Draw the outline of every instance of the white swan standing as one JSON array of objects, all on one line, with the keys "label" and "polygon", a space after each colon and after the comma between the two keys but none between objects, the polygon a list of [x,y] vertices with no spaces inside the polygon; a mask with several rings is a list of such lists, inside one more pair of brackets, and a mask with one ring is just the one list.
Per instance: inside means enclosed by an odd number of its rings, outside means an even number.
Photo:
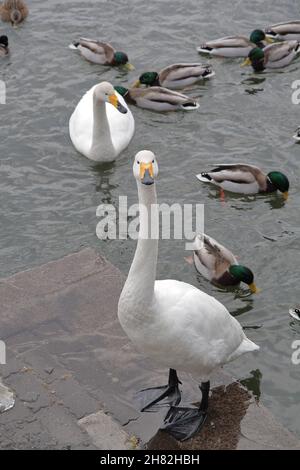
[{"label": "white swan standing", "polygon": [[107,82],[103,82],[94,86],[81,98],[72,115],[69,122],[69,131],[72,142],[76,150],[88,158],[97,162],[109,162],[114,161],[119,154],[129,145],[134,133],[134,119],[130,110],[122,97],[116,92],[111,84]]},{"label": "white swan standing", "polygon": [[[163,429],[178,439],[184,440],[195,434],[205,422],[208,407],[209,379],[212,372],[228,362],[247,352],[256,350],[260,348],[246,337],[240,324],[220,302],[191,285],[174,280],[165,280],[155,281],[158,250],[158,237],[148,238],[148,227],[151,226],[152,234],[158,234],[158,212],[155,182],[158,172],[158,165],[154,153],[144,150],[137,154],[134,161],[133,172],[137,182],[140,208],[140,231],[135,256],[119,300],[118,315],[120,323],[127,335],[139,350],[162,366],[170,368],[168,385],[160,388],[160,395],[142,409],[144,411],[167,396],[172,405],[165,419]],[[199,408],[189,408],[177,407],[180,400],[179,384],[176,369],[196,374],[204,380],[201,384],[202,400]]]}]

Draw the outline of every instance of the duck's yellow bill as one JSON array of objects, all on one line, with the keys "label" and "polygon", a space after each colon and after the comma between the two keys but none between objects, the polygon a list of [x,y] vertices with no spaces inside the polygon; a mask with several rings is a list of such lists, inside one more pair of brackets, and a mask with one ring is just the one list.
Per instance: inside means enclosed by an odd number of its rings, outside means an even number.
[{"label": "duck's yellow bill", "polygon": [[135,67],[130,63],[128,62],[125,64],[124,65],[125,70],[130,71],[136,70],[135,69]]},{"label": "duck's yellow bill", "polygon": [[265,42],[268,44],[272,44],[276,41],[275,40],[267,36],[265,38]]},{"label": "duck's yellow bill", "polygon": [[251,291],[253,294],[261,292],[261,291],[262,290],[257,288],[255,283],[254,282],[250,284],[249,283],[249,287]]},{"label": "duck's yellow bill", "polygon": [[133,88],[137,88],[140,87],[141,83],[140,80],[136,80],[133,85]]},{"label": "duck's yellow bill", "polygon": [[288,200],[289,195],[288,191],[284,192],[283,193],[284,200]]},{"label": "duck's yellow bill", "polygon": [[251,60],[248,58],[246,58],[241,65],[241,67],[247,66],[251,65]]}]

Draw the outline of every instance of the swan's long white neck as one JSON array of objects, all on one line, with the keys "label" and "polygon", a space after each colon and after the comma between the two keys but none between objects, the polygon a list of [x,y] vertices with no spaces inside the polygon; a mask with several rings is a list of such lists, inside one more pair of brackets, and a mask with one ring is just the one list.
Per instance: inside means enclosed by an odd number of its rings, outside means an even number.
[{"label": "swan's long white neck", "polygon": [[[126,299],[127,306],[132,306],[128,310],[128,315],[138,317],[134,320],[146,321],[147,317],[153,315],[150,311],[154,293],[154,285],[156,277],[156,271],[158,251],[158,229],[159,225],[158,210],[155,184],[146,186],[138,182],[138,189],[140,212],[140,226],[138,242],[134,258],[126,281],[122,292],[121,299]],[[151,229],[153,234],[156,234],[155,238],[151,236]]]},{"label": "swan's long white neck", "polygon": [[106,110],[106,102],[99,102],[96,98],[94,93],[93,95],[93,117],[94,115],[93,123],[92,144],[91,142],[90,158],[103,161],[106,157],[108,160],[112,157],[110,156],[115,154],[115,150],[112,142],[108,120]]}]

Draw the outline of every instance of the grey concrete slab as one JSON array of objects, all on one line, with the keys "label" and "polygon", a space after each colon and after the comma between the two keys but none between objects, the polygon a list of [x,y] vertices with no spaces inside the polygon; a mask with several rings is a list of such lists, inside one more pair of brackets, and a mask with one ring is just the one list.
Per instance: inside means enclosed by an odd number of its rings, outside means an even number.
[{"label": "grey concrete slab", "polygon": [[130,436],[108,415],[101,410],[96,413],[90,415],[78,421],[80,426],[85,429],[98,449],[107,450],[128,450],[133,448],[132,444],[130,440]]},{"label": "grey concrete slab", "polygon": [[[265,408],[255,402],[249,392],[224,374],[217,375],[213,381],[214,386],[226,383],[227,389],[221,386],[213,390],[209,415],[205,426],[200,434],[183,445],[158,431],[166,410],[162,409],[155,413],[140,413],[133,393],[145,387],[165,383],[168,371],[156,369],[150,360],[137,353],[121,329],[117,319],[117,305],[124,278],[120,271],[91,249],[86,249],[80,252],[0,281],[1,306],[0,311],[0,337],[7,344],[7,364],[0,367],[0,375],[7,386],[15,392],[16,404],[12,409],[0,415],[0,448],[101,448],[105,445],[109,449],[124,445],[125,434],[129,444],[135,446],[137,442],[150,448],[182,449],[195,448],[300,448],[299,440],[277,423]],[[190,403],[199,399],[199,392],[196,384],[183,374],[185,400]]]}]

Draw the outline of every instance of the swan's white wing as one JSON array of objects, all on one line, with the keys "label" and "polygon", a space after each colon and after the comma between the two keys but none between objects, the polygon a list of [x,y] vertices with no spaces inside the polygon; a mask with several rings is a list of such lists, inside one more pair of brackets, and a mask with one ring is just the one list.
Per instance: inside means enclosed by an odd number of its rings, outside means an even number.
[{"label": "swan's white wing", "polygon": [[153,345],[153,349],[163,342],[165,350],[159,352],[159,356],[171,360],[175,368],[186,370],[204,376],[208,376],[216,368],[248,351],[258,349],[256,345],[246,338],[241,326],[237,321],[220,302],[191,285],[173,280],[164,280],[155,282],[156,311],[160,312],[161,318],[159,328],[154,333],[162,336],[157,343],[155,337],[151,338]]},{"label": "swan's white wing", "polygon": [[84,155],[88,154],[91,147],[92,142],[93,120],[93,115],[92,111],[93,107],[93,93],[96,85],[89,90],[85,93],[77,105],[70,119],[69,126],[70,137],[74,146],[78,152]]}]

